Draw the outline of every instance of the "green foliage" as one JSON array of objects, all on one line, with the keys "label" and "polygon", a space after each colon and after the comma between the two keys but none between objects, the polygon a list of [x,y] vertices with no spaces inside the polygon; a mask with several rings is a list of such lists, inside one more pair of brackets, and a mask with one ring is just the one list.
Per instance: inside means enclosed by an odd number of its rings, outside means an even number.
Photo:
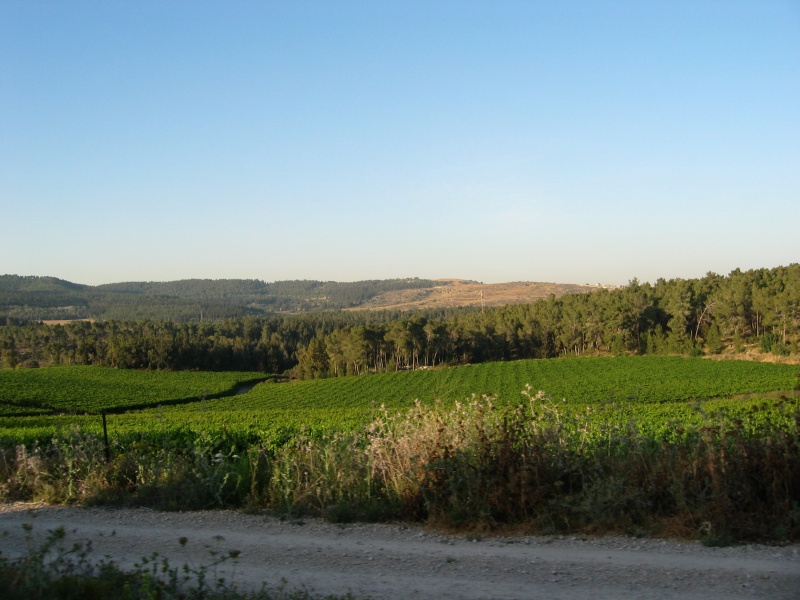
[{"label": "green foliage", "polygon": [[778,338],[773,332],[768,332],[761,337],[760,345],[761,351],[767,353],[772,352],[773,348],[778,342]]},{"label": "green foliage", "polygon": [[120,370],[101,367],[52,367],[46,369],[0,370],[0,414],[9,415],[41,411],[76,413],[93,413],[121,411],[151,405],[185,403],[232,393],[241,385],[264,380],[264,375],[257,373],[181,371],[182,372]]},{"label": "green foliage", "polygon": [[708,351],[711,354],[719,354],[724,350],[724,345],[719,328],[715,322],[708,329],[705,340]]},{"label": "green foliage", "polygon": [[768,332],[762,336],[760,343],[761,352],[772,353],[779,356],[785,356],[789,354],[789,351],[787,347],[776,334],[772,332]]},{"label": "green foliage", "polygon": [[[208,431],[248,441],[279,444],[299,432],[315,435],[355,430],[370,421],[381,406],[393,411],[406,411],[417,401],[450,405],[474,394],[494,396],[501,405],[515,404],[526,385],[546,390],[570,412],[592,411],[618,423],[634,417],[649,431],[670,435],[670,421],[696,421],[701,415],[693,406],[705,405],[709,399],[794,389],[800,370],[799,366],[742,361],[714,361],[675,357],[613,357],[499,362],[451,368],[375,374],[366,376],[261,384],[245,395],[225,395],[257,373],[152,372],[116,370],[92,367],[66,367],[32,370],[0,371],[0,392],[5,400],[4,418],[0,426],[0,440],[22,444],[45,439],[76,424],[89,431],[100,431],[101,423],[98,417],[72,415],[47,415],[44,409],[78,413],[108,411],[137,406],[153,406],[108,417],[110,430],[118,436],[179,436],[188,439]],[[736,400],[731,407],[744,406],[746,401]]]},{"label": "green foliage", "polygon": [[473,394],[494,396],[502,403],[515,403],[526,385],[548,390],[552,397],[565,400],[568,405],[580,407],[632,403],[680,403],[754,392],[791,389],[795,385],[800,367],[744,361],[713,361],[673,357],[616,357],[612,358],[568,358],[543,361],[531,360],[489,363],[453,368],[377,374],[359,377],[316,380],[257,386],[251,394],[237,399],[235,406],[225,399],[206,403],[206,411],[223,410],[231,414],[241,410],[252,416],[259,410],[322,414],[326,411],[340,411],[342,415],[367,418],[373,408],[383,405],[392,410],[404,410],[413,406],[414,401],[454,403]]}]

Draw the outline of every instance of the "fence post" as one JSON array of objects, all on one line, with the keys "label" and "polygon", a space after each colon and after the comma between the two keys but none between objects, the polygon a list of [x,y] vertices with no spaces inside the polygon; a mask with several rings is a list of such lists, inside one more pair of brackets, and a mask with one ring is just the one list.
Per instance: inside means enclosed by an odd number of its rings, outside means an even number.
[{"label": "fence post", "polygon": [[102,410],[102,418],[104,438],[105,448],[105,452],[106,462],[109,463],[110,461],[110,449],[109,445],[107,429],[106,412]]}]

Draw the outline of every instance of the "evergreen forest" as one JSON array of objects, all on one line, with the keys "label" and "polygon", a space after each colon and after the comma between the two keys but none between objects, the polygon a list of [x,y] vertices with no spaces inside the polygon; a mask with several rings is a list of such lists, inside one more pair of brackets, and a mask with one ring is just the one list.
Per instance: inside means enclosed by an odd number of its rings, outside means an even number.
[{"label": "evergreen forest", "polygon": [[[194,284],[207,312],[202,321],[171,318],[115,319],[112,298],[123,297],[156,302],[169,297],[177,304],[190,302],[191,281],[168,284],[117,284],[92,288],[51,278],[1,277],[0,356],[4,368],[56,365],[97,365],[139,369],[260,371],[307,379],[519,359],[591,355],[694,355],[737,354],[751,349],[784,357],[800,353],[800,263],[782,267],[731,272],[727,277],[709,272],[704,278],[659,280],[652,284],[632,280],[625,287],[548,298],[536,302],[482,310],[478,308],[406,313],[340,310],[388,286],[431,285],[423,279],[351,283],[283,282],[278,285],[254,281],[232,280],[215,283],[220,307],[241,306],[242,315],[213,315],[213,297],[207,285]],[[104,318],[47,325],[35,320],[37,293],[50,299],[58,295],[60,302],[95,293],[99,307],[105,297],[109,302]],[[309,311],[293,314],[247,314],[247,304],[224,302],[229,296],[251,299],[265,289],[296,304],[316,289],[328,309],[309,305]],[[24,298],[28,299],[29,317],[10,314],[8,300]],[[173,295],[178,284],[182,295]]]},{"label": "evergreen forest", "polygon": [[60,320],[83,319],[106,320],[149,320],[181,322],[212,320],[279,313],[342,309],[356,307],[383,292],[398,290],[428,288],[441,284],[435,281],[415,278],[350,282],[303,280],[280,281],[269,283],[258,280],[224,279],[220,280],[194,279],[169,282],[128,282],[93,286],[78,284],[52,277],[4,275],[0,277],[0,316],[20,320]]}]

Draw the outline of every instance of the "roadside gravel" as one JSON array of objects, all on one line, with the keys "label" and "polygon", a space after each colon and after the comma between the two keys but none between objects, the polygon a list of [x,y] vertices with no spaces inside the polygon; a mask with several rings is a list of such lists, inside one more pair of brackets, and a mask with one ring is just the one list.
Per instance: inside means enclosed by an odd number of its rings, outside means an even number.
[{"label": "roadside gravel", "polygon": [[[36,539],[62,524],[68,530],[67,543],[90,539],[95,558],[110,557],[125,568],[156,552],[175,566],[187,564],[197,567],[212,563],[212,552],[227,555],[231,549],[241,552],[236,560],[224,563],[215,573],[243,589],[258,589],[263,582],[270,586],[303,587],[322,595],[351,593],[357,598],[529,599],[541,598],[569,600],[590,598],[641,599],[743,599],[800,600],[800,545],[776,546],[749,545],[711,549],[698,543],[623,537],[594,538],[563,536],[523,537],[476,537],[440,534],[414,525],[396,524],[333,524],[317,519],[285,520],[230,511],[167,513],[144,509],[56,507],[27,504],[0,504],[0,551],[7,556],[18,556],[27,548],[23,523],[31,523]],[[184,547],[178,542],[181,537],[188,538]]]}]

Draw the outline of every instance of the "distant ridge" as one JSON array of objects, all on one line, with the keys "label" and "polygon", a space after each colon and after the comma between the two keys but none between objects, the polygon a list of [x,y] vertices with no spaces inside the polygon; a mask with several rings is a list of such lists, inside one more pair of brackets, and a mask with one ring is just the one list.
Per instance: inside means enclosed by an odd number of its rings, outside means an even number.
[{"label": "distant ridge", "polygon": [[2,275],[0,278],[0,292],[39,292],[80,291],[91,288],[88,286],[74,283],[54,277],[46,276],[34,276]]},{"label": "distant ridge", "polygon": [[308,280],[289,280],[270,283],[254,279],[190,279],[165,282],[122,282],[93,286],[75,283],[53,277],[2,275],[0,279],[0,316],[36,320],[92,319],[109,320],[137,320],[144,319],[186,321],[331,310],[380,310],[407,311],[474,306],[495,306],[530,302],[549,296],[593,291],[599,286],[524,282],[488,284],[458,279],[433,280],[413,278],[343,282]]}]

